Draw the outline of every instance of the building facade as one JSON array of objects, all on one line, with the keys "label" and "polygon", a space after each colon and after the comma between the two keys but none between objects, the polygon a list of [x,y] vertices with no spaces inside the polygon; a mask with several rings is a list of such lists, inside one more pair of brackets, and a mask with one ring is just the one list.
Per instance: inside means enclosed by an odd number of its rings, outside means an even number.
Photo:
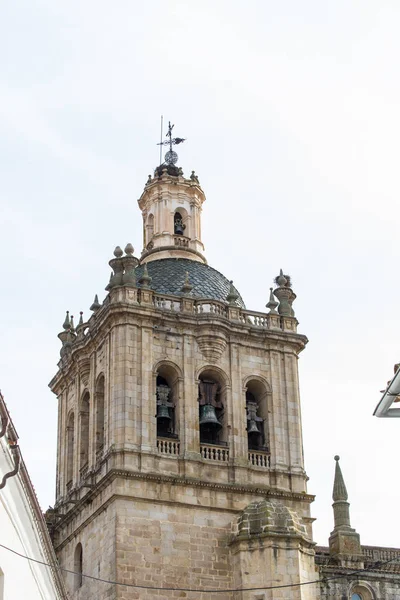
[{"label": "building facade", "polygon": [[336,465],[333,492],[333,502],[334,528],[330,536],[328,547],[316,547],[316,564],[320,579],[320,600],[400,600],[400,549],[368,546],[361,546],[359,534],[351,527],[350,514],[347,490],[339,463],[339,456],[335,456]]},{"label": "building facade", "polygon": [[[143,253],[137,258],[130,243],[122,250],[118,245],[110,262],[112,272],[103,303],[95,297],[90,318],[85,322],[82,313],[77,327],[68,313],[59,337],[62,345],[58,372],[50,383],[59,405],[56,498],[55,508],[49,516],[56,551],[61,567],[75,572],[64,577],[71,600],[117,600],[186,598],[196,600],[287,600],[316,600],[320,598],[369,598],[351,583],[341,596],[332,595],[331,575],[363,564],[357,534],[348,531],[349,523],[336,522],[326,562],[326,549],[315,549],[312,534],[311,502],[304,465],[297,358],[308,341],[297,329],[290,277],[281,271],[271,289],[266,314],[248,310],[233,283],[207,264],[201,237],[201,213],[205,195],[195,174],[185,178],[180,167],[164,163],[150,177],[138,202],[143,218]],[[342,525],[354,545],[343,544]],[[346,501],[338,500],[335,516],[344,510]]]},{"label": "building facade", "polygon": [[[57,568],[51,569],[41,563],[57,565],[57,561],[47,527],[18,445],[18,436],[3,397],[0,392],[0,551],[0,600],[24,599],[35,600],[66,600],[67,596],[63,581]],[[21,556],[17,556],[15,552],[33,559],[29,561]]]}]

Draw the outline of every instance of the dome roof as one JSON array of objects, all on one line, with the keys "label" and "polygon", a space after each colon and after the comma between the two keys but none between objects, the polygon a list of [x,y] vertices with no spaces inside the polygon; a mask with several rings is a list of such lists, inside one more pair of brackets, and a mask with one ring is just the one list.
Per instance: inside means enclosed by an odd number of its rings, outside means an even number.
[{"label": "dome roof", "polygon": [[307,536],[306,529],[297,513],[280,502],[265,499],[253,502],[246,507],[239,517],[238,522],[238,538],[247,538],[252,535],[268,535],[269,533],[287,535],[287,534]]},{"label": "dome roof", "polygon": [[[216,270],[209,266],[193,260],[181,258],[165,258],[158,260],[150,261],[146,263],[151,280],[150,287],[156,292],[160,294],[183,295],[181,290],[185,280],[186,272],[189,272],[189,280],[193,288],[190,295],[195,298],[204,298],[225,301],[230,289],[230,282],[226,277]],[[139,281],[142,274],[144,266],[139,266],[135,268],[136,280]],[[235,289],[238,294],[237,304],[244,309],[245,307],[243,300],[236,288]]]}]

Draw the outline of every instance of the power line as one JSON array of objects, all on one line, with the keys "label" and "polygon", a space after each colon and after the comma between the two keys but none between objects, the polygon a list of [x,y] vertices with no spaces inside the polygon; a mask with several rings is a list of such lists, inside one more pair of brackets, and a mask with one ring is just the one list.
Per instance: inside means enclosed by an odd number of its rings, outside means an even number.
[{"label": "power line", "polygon": [[[134,588],[158,591],[179,591],[197,593],[227,593],[268,590],[299,587],[308,585],[324,583],[333,580],[350,577],[370,570],[368,569],[358,569],[350,572],[327,578],[304,582],[271,586],[265,586],[248,588],[212,589],[184,588],[168,587],[146,586],[137,584],[125,583],[104,579],[68,569],[62,567],[58,565],[53,565],[24,555],[0,543],[0,547],[20,557],[32,562],[48,567],[52,569],[61,571],[81,577],[109,584]],[[399,560],[397,557],[386,561],[374,563],[372,568],[380,567]]]}]

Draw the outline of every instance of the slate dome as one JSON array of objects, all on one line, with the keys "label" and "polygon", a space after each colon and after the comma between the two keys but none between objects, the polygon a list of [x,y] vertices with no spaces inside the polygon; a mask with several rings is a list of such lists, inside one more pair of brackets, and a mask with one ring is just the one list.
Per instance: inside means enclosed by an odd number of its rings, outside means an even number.
[{"label": "slate dome", "polygon": [[[150,287],[156,292],[160,294],[183,295],[181,289],[185,280],[186,272],[189,272],[189,280],[193,288],[190,295],[195,298],[203,298],[221,301],[225,301],[230,289],[230,282],[225,276],[215,269],[203,263],[188,259],[180,258],[166,258],[158,260],[150,261],[146,263],[151,280]],[[138,266],[135,270],[137,282],[143,274],[144,266]],[[244,302],[240,294],[235,288],[238,295],[237,303],[240,307],[245,308]]]}]

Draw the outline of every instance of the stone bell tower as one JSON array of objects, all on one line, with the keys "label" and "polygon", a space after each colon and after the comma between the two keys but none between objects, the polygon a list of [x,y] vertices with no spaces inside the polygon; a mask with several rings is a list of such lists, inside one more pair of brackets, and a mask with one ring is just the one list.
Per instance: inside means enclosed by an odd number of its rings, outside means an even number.
[{"label": "stone bell tower", "polygon": [[312,585],[302,587],[295,584],[316,579],[309,505],[314,498],[307,494],[303,457],[297,360],[308,339],[298,333],[292,305],[295,297],[289,277],[281,272],[267,302],[268,313],[247,310],[240,294],[229,280],[206,263],[201,236],[201,207],[206,197],[195,174],[186,179],[181,169],[170,163],[159,166],[148,180],[139,201],[144,227],[144,249],[139,259],[129,243],[123,252],[118,245],[110,262],[112,273],[103,303],[96,296],[88,321],[82,315],[76,328],[68,312],[60,338],[62,345],[59,369],[50,385],[59,402],[56,502],[51,517],[54,544],[61,566],[76,573],[64,575],[71,599],[94,600],[170,599],[180,597],[192,600],[288,599],[288,586],[293,600],[315,600],[317,592]]}]

